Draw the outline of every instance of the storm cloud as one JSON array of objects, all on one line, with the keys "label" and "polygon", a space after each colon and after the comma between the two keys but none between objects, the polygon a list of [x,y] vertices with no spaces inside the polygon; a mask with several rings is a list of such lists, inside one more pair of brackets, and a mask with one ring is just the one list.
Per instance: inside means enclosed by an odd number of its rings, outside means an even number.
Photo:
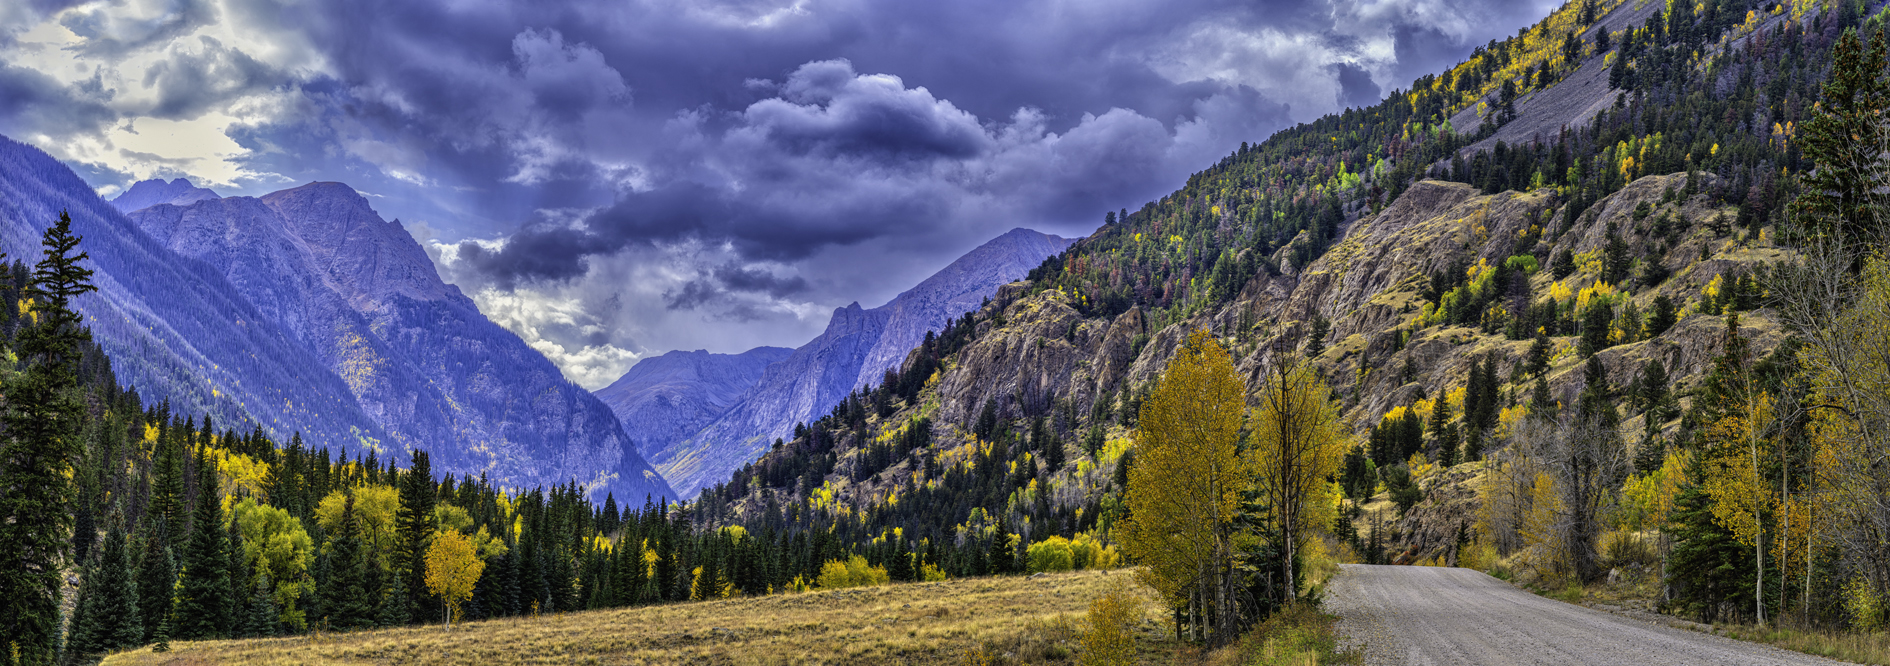
[{"label": "storm cloud", "polygon": [[1489,0],[976,0],[930,3],[818,0],[464,2],[456,0],[32,0],[0,11],[0,129],[55,153],[109,194],[136,178],[188,174],[229,193],[256,194],[308,180],[340,180],[370,194],[383,215],[400,218],[431,251],[444,274],[582,382],[606,382],[640,356],[682,347],[737,351],[758,344],[796,345],[815,334],[832,308],[856,300],[875,306],[986,239],[1018,225],[1064,235],[1085,235],[1107,210],[1140,207],[1244,143],[1333,111],[1367,104],[1539,18],[1557,2]]}]

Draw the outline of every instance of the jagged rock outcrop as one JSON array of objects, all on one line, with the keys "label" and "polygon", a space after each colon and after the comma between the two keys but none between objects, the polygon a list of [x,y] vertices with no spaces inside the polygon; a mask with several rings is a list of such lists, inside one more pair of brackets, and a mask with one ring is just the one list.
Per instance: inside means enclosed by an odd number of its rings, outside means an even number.
[{"label": "jagged rock outcrop", "polygon": [[858,387],[879,383],[885,370],[898,366],[929,331],[937,330],[949,319],[975,309],[1003,285],[1023,277],[1046,258],[1064,250],[1075,241],[1024,229],[1014,229],[971,251],[926,280],[880,307],[865,310],[856,303],[836,309],[825,332],[767,370],[760,382],[719,417],[688,439],[669,444],[651,456],[652,461],[683,497],[691,497],[704,486],[726,480],[731,472],[757,457],[773,440],[790,434],[795,424],[815,419]]},{"label": "jagged rock outcrop", "polygon": [[606,405],[565,379],[554,366],[520,339],[485,318],[458,289],[442,282],[418,243],[395,221],[382,220],[359,194],[339,183],[315,183],[258,198],[238,197],[198,201],[185,206],[158,204],[131,214],[146,231],[177,253],[216,268],[262,314],[258,319],[280,327],[321,360],[318,366],[344,381],[358,407],[379,426],[377,434],[361,443],[398,457],[411,448],[426,448],[441,471],[464,475],[486,474],[496,483],[523,487],[579,482],[596,493],[613,492],[623,498],[672,496],[665,482],[639,456]]},{"label": "jagged rock outcrop", "polygon": [[724,412],[761,379],[768,367],[787,358],[795,350],[778,347],[759,347],[740,354],[715,354],[704,350],[676,351],[641,360],[614,383],[594,393],[619,417],[626,433],[644,456],[651,455],[671,443],[687,438]]},{"label": "jagged rock outcrop", "polygon": [[128,213],[161,204],[186,205],[199,201],[220,198],[215,192],[208,189],[195,187],[187,178],[177,178],[168,182],[161,180],[147,180],[136,183],[109,203],[123,213]]}]

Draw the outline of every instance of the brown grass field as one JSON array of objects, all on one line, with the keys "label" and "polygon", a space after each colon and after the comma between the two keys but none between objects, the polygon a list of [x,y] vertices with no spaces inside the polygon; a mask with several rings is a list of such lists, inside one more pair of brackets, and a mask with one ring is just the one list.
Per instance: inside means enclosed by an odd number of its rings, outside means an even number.
[{"label": "brown grass field", "polygon": [[[112,655],[104,663],[113,666],[241,664],[665,664],[984,664],[1072,663],[1087,609],[1112,580],[1133,575],[1125,569],[1113,572],[1075,572],[1034,577],[978,578],[744,598],[465,623],[448,631],[441,625],[287,638],[172,643],[172,652],[157,654],[148,648]],[[1172,629],[1147,589],[1132,585],[1144,599],[1144,618],[1136,630],[1140,661],[1168,663],[1176,652]]]}]

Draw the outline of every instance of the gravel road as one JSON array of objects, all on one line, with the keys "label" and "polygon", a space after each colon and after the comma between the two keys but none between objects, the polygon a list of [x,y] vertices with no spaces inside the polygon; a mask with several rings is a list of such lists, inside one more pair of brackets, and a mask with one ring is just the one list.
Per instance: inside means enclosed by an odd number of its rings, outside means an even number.
[{"label": "gravel road", "polygon": [[1622,617],[1533,595],[1482,573],[1466,569],[1404,566],[1345,565],[1326,591],[1326,609],[1342,618],[1339,627],[1348,644],[1364,643],[1367,663],[1372,666],[1493,665],[1592,665],[1641,664],[1657,666],[1688,664],[1791,665],[1826,665],[1843,663],[1780,649]]}]

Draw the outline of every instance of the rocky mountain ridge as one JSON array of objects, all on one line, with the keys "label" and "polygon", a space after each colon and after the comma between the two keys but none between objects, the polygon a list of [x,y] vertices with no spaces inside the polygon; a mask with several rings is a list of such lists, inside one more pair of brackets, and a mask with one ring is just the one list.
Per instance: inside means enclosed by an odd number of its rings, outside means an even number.
[{"label": "rocky mountain ridge", "polygon": [[795,350],[778,347],[759,347],[740,354],[715,354],[704,350],[676,351],[641,360],[615,382],[594,392],[622,420],[626,433],[634,433],[640,453],[652,456],[666,443],[685,439],[723,413],[749,389],[758,383],[768,367],[789,357]]},{"label": "rocky mountain ridge", "polygon": [[[908,353],[948,320],[978,307],[1002,285],[1021,277],[1045,259],[1067,248],[1074,240],[1019,228],[988,241],[880,307],[867,309],[856,303],[835,310],[824,333],[765,370],[763,376],[728,409],[688,438],[667,442],[649,458],[685,498],[703,486],[727,478],[729,473],[757,457],[774,440],[791,434],[795,425],[819,416],[855,389],[880,382],[885,372],[904,360]],[[627,421],[634,416],[618,412]]]},{"label": "rocky mountain ridge", "polygon": [[255,198],[241,197],[201,200],[184,205],[160,204],[132,212],[129,217],[174,252],[219,268],[231,284],[273,322],[315,353],[325,369],[343,380],[363,411],[378,424],[386,439],[365,444],[397,458],[410,448],[426,448],[441,471],[464,475],[486,474],[499,484],[530,487],[578,481],[596,493],[613,492],[627,499],[672,496],[665,482],[640,457],[606,406],[565,379],[548,360],[481,315],[471,300],[440,280],[429,258],[398,221],[383,220],[360,194],[340,183],[313,183]]}]

